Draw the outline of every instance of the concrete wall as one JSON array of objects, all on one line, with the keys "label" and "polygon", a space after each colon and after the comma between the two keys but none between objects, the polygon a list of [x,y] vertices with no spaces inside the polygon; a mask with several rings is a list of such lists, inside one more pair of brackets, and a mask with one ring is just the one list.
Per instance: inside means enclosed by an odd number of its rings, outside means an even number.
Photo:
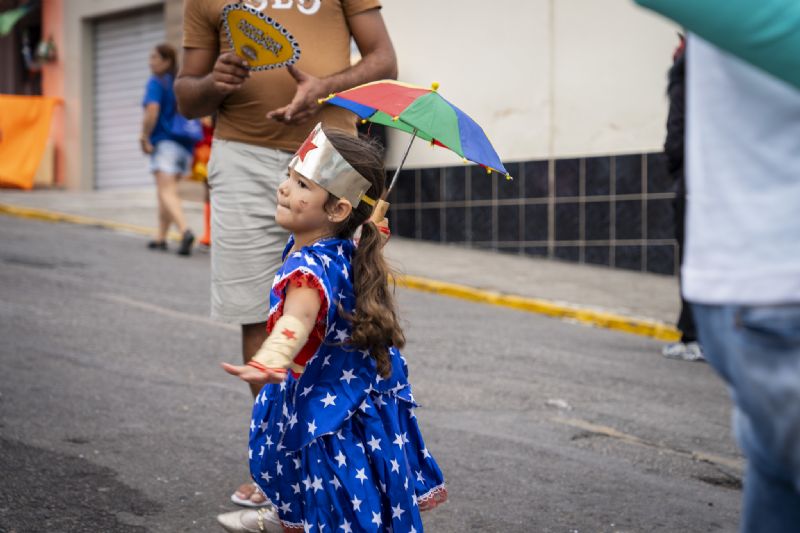
[{"label": "concrete wall", "polygon": [[[420,0],[385,0],[383,12],[397,51],[401,80],[426,86],[435,80],[441,84],[440,92],[481,124],[504,160],[517,161],[587,155],[658,151],[663,141],[666,113],[665,74],[677,43],[675,28],[635,6],[631,0],[528,0],[524,2],[508,0],[462,0],[455,2],[424,2]],[[459,160],[442,149],[431,149],[422,143],[413,149],[408,164],[416,168],[452,164]],[[397,162],[408,137],[400,134],[390,137],[390,164]]]}]

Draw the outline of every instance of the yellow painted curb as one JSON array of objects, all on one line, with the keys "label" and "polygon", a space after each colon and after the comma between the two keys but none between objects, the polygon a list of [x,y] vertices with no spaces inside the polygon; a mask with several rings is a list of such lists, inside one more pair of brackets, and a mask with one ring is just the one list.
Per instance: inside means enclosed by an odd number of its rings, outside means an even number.
[{"label": "yellow painted curb", "polygon": [[653,320],[632,317],[541,299],[525,297],[478,289],[471,287],[406,275],[401,275],[396,278],[399,286],[471,301],[488,304],[575,321],[580,323],[671,342],[676,341],[680,338],[680,332],[672,326]]},{"label": "yellow painted curb", "polygon": [[[99,219],[88,217],[33,208],[16,206],[0,203],[0,214],[4,214],[16,217],[53,222],[62,222],[82,225],[86,225],[150,236],[154,234],[155,230],[146,227],[130,224]],[[180,241],[181,237],[177,232],[169,232],[168,239],[175,241]]]},{"label": "yellow painted curb", "polygon": [[[680,337],[680,332],[672,326],[657,321],[632,317],[541,299],[512,295],[408,275],[401,275],[396,277],[399,286],[420,291],[492,305],[574,321],[593,326],[652,338],[670,342],[677,341]],[[152,235],[154,230],[140,226],[32,208],[14,206],[0,203],[0,213],[23,218],[88,225],[145,235]],[[180,240],[180,236],[172,231],[168,237],[172,240]]]}]

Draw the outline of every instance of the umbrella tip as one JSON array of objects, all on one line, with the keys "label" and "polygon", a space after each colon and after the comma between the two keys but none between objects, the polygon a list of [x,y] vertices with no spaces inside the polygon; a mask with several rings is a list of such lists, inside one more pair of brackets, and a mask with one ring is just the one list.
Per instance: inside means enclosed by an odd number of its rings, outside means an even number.
[{"label": "umbrella tip", "polygon": [[510,181],[514,179],[513,178],[510,174],[507,173],[505,176],[506,180]]},{"label": "umbrella tip", "polygon": [[438,82],[434,82],[431,84],[431,88],[433,91],[437,91],[440,85]]},{"label": "umbrella tip", "polygon": [[391,120],[395,122],[399,120],[399,116],[393,116]]},{"label": "umbrella tip", "polygon": [[368,121],[365,119],[361,119],[361,124],[366,124]]}]

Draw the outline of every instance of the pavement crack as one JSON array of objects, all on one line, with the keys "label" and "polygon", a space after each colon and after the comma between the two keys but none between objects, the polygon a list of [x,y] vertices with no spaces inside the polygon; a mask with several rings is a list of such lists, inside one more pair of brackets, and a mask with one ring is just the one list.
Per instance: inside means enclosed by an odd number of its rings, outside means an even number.
[{"label": "pavement crack", "polygon": [[3,263],[7,264],[34,268],[47,269],[54,269],[58,266],[56,262],[40,260],[35,258],[15,256],[3,256],[1,259]]},{"label": "pavement crack", "polygon": [[742,490],[742,482],[741,478],[731,475],[724,471],[720,471],[721,475],[719,476],[708,476],[704,475],[692,476],[694,478],[702,482],[715,486],[733,490]]},{"label": "pavement crack", "polygon": [[607,435],[595,432],[587,431],[582,431],[573,435],[570,439],[571,441],[575,441],[593,438],[598,437],[607,437]]},{"label": "pavement crack", "polygon": [[[622,432],[614,428],[574,418],[554,417],[550,419],[559,424],[582,430],[571,438],[572,441],[598,437],[611,438],[628,444],[650,448],[694,461],[705,462],[713,466],[720,472],[729,478],[739,480],[744,469],[744,462],[740,459],[726,457],[699,451],[688,450],[670,446],[661,443],[649,441],[636,436]],[[725,469],[731,469],[735,474],[728,473]]]},{"label": "pavement crack", "polygon": [[0,256],[0,261],[6,264],[42,269],[73,268],[84,268],[88,265],[84,263],[72,261],[53,259],[46,259],[28,256],[12,255],[4,254]]}]

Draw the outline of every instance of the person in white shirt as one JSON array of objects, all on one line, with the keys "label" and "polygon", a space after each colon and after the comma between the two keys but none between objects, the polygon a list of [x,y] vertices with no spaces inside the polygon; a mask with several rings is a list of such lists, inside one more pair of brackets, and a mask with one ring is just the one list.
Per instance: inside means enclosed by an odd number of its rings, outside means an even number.
[{"label": "person in white shirt", "polygon": [[800,529],[800,91],[692,34],[688,42],[686,167],[688,199],[686,247],[682,275],[684,297],[691,302],[705,357],[729,385],[734,405],[734,430],[748,460],[745,482],[741,530],[747,532],[786,532]]}]

